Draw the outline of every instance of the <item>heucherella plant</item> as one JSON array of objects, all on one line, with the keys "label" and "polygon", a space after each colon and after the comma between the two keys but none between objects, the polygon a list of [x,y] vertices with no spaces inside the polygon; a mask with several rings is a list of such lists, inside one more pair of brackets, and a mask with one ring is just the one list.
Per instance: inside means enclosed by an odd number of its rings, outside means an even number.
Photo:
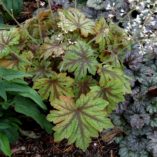
[{"label": "heucherella plant", "polygon": [[115,109],[117,104],[124,101],[124,95],[130,92],[130,79],[124,74],[122,63],[126,48],[127,50],[131,45],[131,41],[127,34],[123,30],[113,23],[106,22],[105,19],[101,18],[95,21],[87,18],[84,14],[77,9],[71,8],[65,10],[60,9],[55,11],[46,10],[38,13],[38,15],[26,21],[21,28],[15,28],[8,31],[2,31],[0,38],[1,44],[0,62],[0,66],[26,72],[32,74],[32,80],[33,88],[38,91],[43,100],[48,101],[52,106],[52,111],[48,114],[47,119],[54,123],[54,137],[55,141],[60,141],[67,138],[69,144],[73,143],[82,150],[86,150],[90,142],[92,137],[97,137],[103,129],[111,128],[113,126],[109,118],[109,114]]}]

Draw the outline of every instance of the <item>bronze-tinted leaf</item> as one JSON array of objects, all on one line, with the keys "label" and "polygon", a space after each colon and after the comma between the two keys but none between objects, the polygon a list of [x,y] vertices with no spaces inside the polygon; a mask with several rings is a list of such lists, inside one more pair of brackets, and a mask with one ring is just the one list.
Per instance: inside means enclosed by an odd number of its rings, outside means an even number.
[{"label": "bronze-tinted leaf", "polygon": [[63,96],[58,100],[56,100],[53,104],[53,108],[54,106],[55,110],[53,110],[48,114],[47,118],[49,121],[53,121],[56,125],[53,129],[55,130],[55,132],[54,136],[56,141],[60,141],[64,139],[64,138],[68,139],[69,144],[73,143],[77,144],[75,145],[85,151],[91,141],[92,136],[93,137],[97,137],[98,136],[98,132],[103,130],[104,129],[111,128],[112,124],[110,120],[106,117],[104,109],[108,104],[106,101],[100,98],[95,98],[91,95],[82,95],[75,102],[72,98]]}]

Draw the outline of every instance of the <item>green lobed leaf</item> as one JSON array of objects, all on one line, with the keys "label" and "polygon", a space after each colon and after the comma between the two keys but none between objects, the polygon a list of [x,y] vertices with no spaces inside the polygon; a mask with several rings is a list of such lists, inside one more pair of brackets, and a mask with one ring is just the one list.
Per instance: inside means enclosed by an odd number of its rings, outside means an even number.
[{"label": "green lobed leaf", "polygon": [[[39,60],[35,60],[33,63],[33,65],[29,71],[30,71],[30,72],[33,76],[33,80],[40,79],[38,78],[48,77],[52,75],[53,73],[52,69],[51,68],[51,62],[46,60],[47,61],[42,60],[42,61],[38,59]],[[55,62],[52,63],[55,64]]]},{"label": "green lobed leaf", "polygon": [[86,37],[90,34],[93,34],[94,32],[94,21],[93,21],[90,19],[86,18],[84,14],[77,9],[73,8],[70,8],[66,10],[59,10],[59,14],[60,22],[58,24],[59,28],[60,26],[62,30],[66,32],[72,32],[76,30],[80,30],[82,36]]},{"label": "green lobed leaf", "polygon": [[33,55],[31,51],[23,51],[21,54],[19,50],[17,50],[11,49],[10,53],[0,59],[0,66],[6,68],[11,69],[18,70],[26,72],[31,65],[32,63],[29,61],[33,59]]},{"label": "green lobed leaf", "polygon": [[94,95],[95,98],[99,97],[104,99],[105,100],[109,102],[109,105],[107,107],[107,111],[110,112],[114,109],[115,109],[117,104],[124,101],[125,100],[124,97],[124,89],[122,88],[122,84],[120,80],[116,80],[112,79],[114,80],[108,80],[104,81],[104,84],[99,85],[101,86],[96,85],[89,88],[91,89],[90,94],[91,92],[93,96]]},{"label": "green lobed leaf", "polygon": [[40,78],[34,81],[34,85],[33,87],[34,89],[38,89],[40,91],[38,91],[42,98],[45,99],[49,99],[50,103],[52,104],[55,99],[60,98],[58,97],[63,95],[66,96],[73,96],[72,86],[73,84],[73,79],[69,77],[66,76],[66,73],[60,73],[58,74],[54,72],[51,76],[52,77],[46,78]]},{"label": "green lobed leaf", "polygon": [[58,57],[64,54],[64,45],[62,44],[62,40],[58,39],[59,38],[59,34],[58,36],[52,36],[51,39],[47,38],[45,39],[43,45],[40,47],[41,57],[42,58],[46,59],[45,60],[49,58],[53,58]]},{"label": "green lobed leaf", "polygon": [[77,147],[78,147],[85,151],[87,148],[90,142],[92,137],[96,137],[98,136],[98,132],[103,130],[104,129],[111,128],[112,124],[110,120],[106,117],[104,109],[108,106],[108,102],[100,98],[95,98],[94,99],[92,95],[84,95],[82,94],[76,101],[76,102],[71,98],[69,97],[61,96],[59,100],[56,100],[53,104],[53,108],[54,106],[55,110],[53,110],[48,114],[47,118],[49,121],[53,121],[56,125],[53,129],[55,130],[55,135],[54,133],[55,141],[60,141],[64,139],[64,138],[68,139],[68,143],[71,144],[71,143],[75,143]]},{"label": "green lobed leaf", "polygon": [[[59,31],[58,30],[58,26],[57,25],[59,19],[58,18],[58,14],[55,12],[52,13],[50,9],[38,8],[40,9],[37,9],[34,13],[35,16],[34,17],[29,19],[25,21],[24,28],[28,30],[29,34],[34,38],[35,43],[37,42],[41,43],[40,32],[41,30],[43,37],[49,36],[50,32],[56,31],[55,32]],[[39,27],[39,20],[40,22],[40,30]]]},{"label": "green lobed leaf", "polygon": [[109,65],[105,64],[107,65],[100,65],[98,71],[99,76],[100,74],[100,85],[104,85],[107,79],[108,80],[118,80],[119,83],[121,83],[121,88],[123,88],[124,95],[125,94],[131,93],[130,83],[131,79],[130,77],[126,76],[121,67],[117,65],[118,66],[114,66],[107,64]]},{"label": "green lobed leaf", "polygon": [[[113,61],[118,59],[122,61],[123,61],[124,57],[124,52],[129,49],[130,50],[132,43],[132,41],[128,34],[121,28],[117,25],[111,22],[108,24],[102,16],[101,18],[97,20],[94,29],[95,35],[96,35],[94,39],[95,39],[95,43],[99,45],[100,56],[99,56],[101,61],[103,62],[109,60],[107,61],[113,62]],[[107,53],[108,52],[110,53]]]},{"label": "green lobed leaf", "polygon": [[87,73],[89,73],[93,75],[95,75],[97,69],[97,65],[98,63],[96,59],[96,55],[94,51],[91,47],[90,45],[83,41],[76,41],[78,42],[74,45],[70,46],[68,50],[66,52],[64,57],[63,58],[63,62],[61,64],[61,68],[59,69],[67,70],[69,72],[74,72],[75,76],[75,79],[79,79],[83,78],[87,76]]},{"label": "green lobed leaf", "polygon": [[106,47],[109,42],[108,36],[109,28],[108,24],[107,23],[103,17],[101,17],[98,21],[97,19],[94,29],[96,35],[95,40],[96,43],[100,45],[99,46],[100,51],[103,51]]}]

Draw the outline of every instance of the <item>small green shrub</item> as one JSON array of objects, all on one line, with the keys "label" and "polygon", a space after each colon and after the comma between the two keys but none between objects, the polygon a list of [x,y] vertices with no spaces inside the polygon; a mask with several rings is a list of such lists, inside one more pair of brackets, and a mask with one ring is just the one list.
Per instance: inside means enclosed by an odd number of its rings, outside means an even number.
[{"label": "small green shrub", "polygon": [[45,110],[46,108],[45,104],[43,104],[42,100],[35,90],[28,86],[27,82],[26,82],[22,79],[25,77],[30,77],[31,75],[21,72],[15,71],[10,69],[0,68],[0,120],[0,148],[4,153],[5,155],[10,156],[11,156],[11,151],[9,146],[9,142],[13,142],[16,141],[19,135],[19,131],[21,122],[20,121],[17,117],[17,113],[23,114],[24,115],[33,119],[44,129],[48,132],[50,133],[51,131],[51,127],[52,127],[41,112],[40,109]]},{"label": "small green shrub", "polygon": [[120,28],[112,22],[107,23],[103,17],[96,21],[87,18],[83,13],[73,7],[66,10],[59,10],[56,12],[52,12],[49,10],[42,11],[35,17],[26,21],[20,28],[15,28],[8,31],[1,32],[0,37],[0,66],[26,72],[32,74],[33,89],[36,89],[41,96],[43,100],[48,100],[52,106],[52,111],[48,114],[47,119],[55,124],[54,130],[55,141],[60,141],[65,138],[68,139],[69,144],[74,143],[80,148],[84,150],[88,147],[92,137],[97,137],[99,132],[104,129],[111,128],[112,124],[109,118],[109,114],[116,108],[117,103],[124,101],[124,95],[130,92],[130,87],[129,78],[124,74],[122,62],[125,54],[125,50],[129,48],[131,44],[131,41],[126,33]]}]

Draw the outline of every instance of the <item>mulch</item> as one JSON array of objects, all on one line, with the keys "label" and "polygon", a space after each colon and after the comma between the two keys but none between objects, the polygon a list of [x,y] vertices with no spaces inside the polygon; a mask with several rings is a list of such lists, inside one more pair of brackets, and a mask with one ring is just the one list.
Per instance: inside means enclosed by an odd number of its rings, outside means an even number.
[{"label": "mulch", "polygon": [[[67,145],[67,141],[65,140],[59,143],[54,142],[53,137],[53,135],[50,135],[42,131],[41,133],[37,133],[40,137],[36,139],[29,138],[25,137],[21,137],[17,142],[12,145],[12,150],[13,154],[12,157],[118,157],[117,153],[118,151],[118,146],[114,142],[108,143],[106,143],[98,138],[98,139],[93,140],[88,149],[84,152],[73,145]],[[1,153],[0,156],[0,157],[4,157]]]}]

